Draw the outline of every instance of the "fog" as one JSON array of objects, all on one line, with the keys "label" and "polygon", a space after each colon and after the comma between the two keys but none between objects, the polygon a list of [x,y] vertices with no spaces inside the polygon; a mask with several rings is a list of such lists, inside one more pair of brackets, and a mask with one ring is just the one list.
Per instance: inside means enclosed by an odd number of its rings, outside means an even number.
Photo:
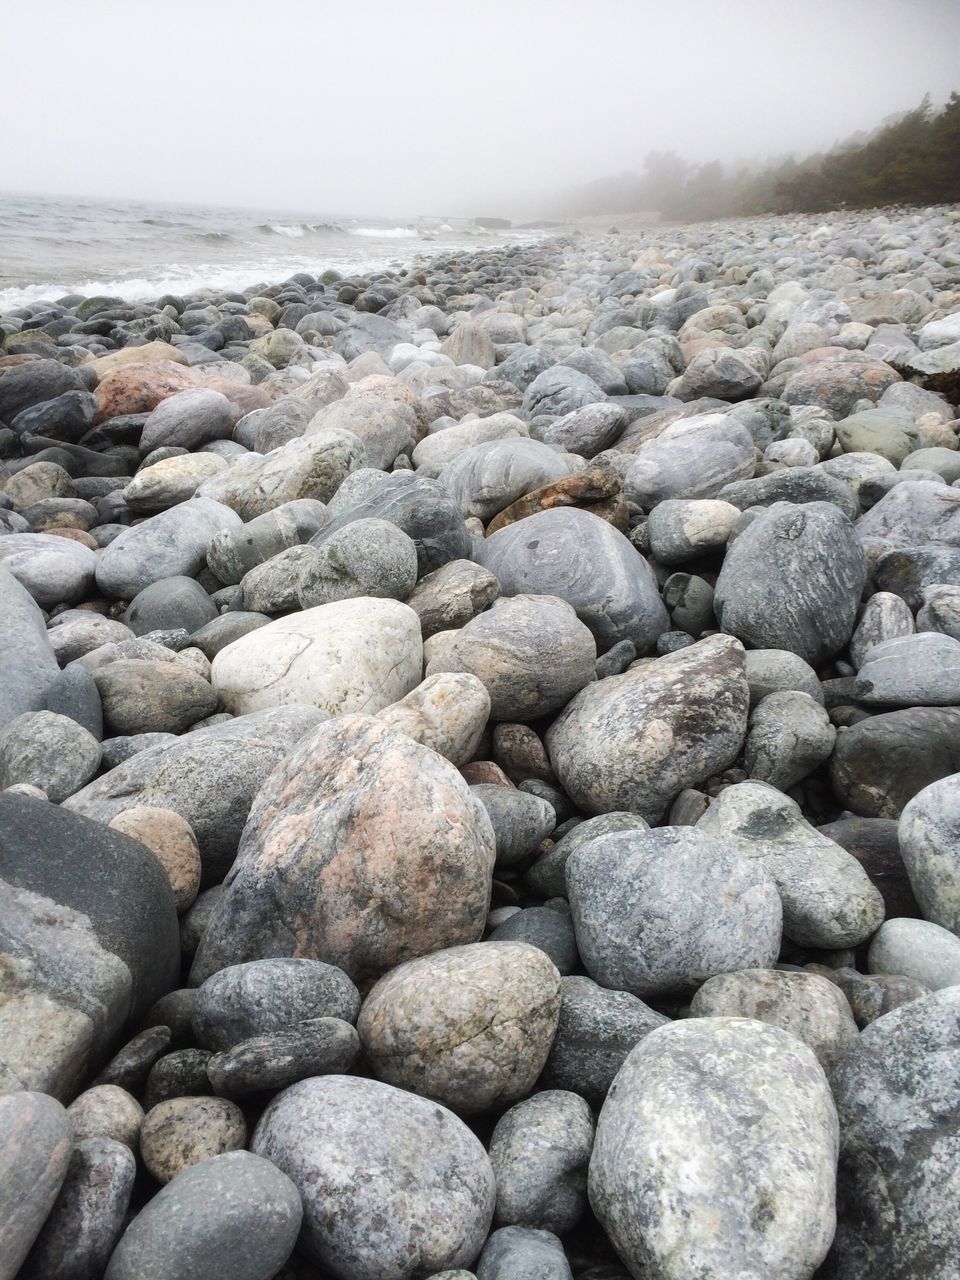
[{"label": "fog", "polygon": [[0,55],[4,132],[0,185],[3,189],[315,211],[319,213],[549,215],[564,188],[638,166],[650,150],[675,150],[691,161],[752,159],[821,149],[931,95],[936,103],[960,86],[960,4],[955,0],[654,0],[234,0],[29,0],[5,0],[0,17]]}]

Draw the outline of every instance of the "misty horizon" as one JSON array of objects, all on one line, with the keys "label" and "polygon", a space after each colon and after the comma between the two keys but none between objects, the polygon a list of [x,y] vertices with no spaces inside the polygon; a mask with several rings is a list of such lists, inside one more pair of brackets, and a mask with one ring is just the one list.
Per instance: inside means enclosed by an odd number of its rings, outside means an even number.
[{"label": "misty horizon", "polygon": [[10,100],[29,104],[29,127],[7,130],[2,186],[6,191],[73,198],[337,215],[550,218],[566,190],[640,168],[651,151],[672,151],[694,165],[718,160],[729,167],[822,151],[918,104],[927,92],[938,106],[957,85],[955,50],[960,42],[960,6],[941,0],[863,4],[742,4],[725,11],[695,0],[679,15],[656,3],[596,0],[587,17],[573,0],[512,5],[496,0],[473,13],[429,0],[394,6],[375,0],[364,6],[362,26],[331,4],[309,5],[298,0],[195,5],[173,0],[162,11],[132,0],[118,23],[116,5],[94,0],[79,11],[60,0],[43,0],[4,16]]}]

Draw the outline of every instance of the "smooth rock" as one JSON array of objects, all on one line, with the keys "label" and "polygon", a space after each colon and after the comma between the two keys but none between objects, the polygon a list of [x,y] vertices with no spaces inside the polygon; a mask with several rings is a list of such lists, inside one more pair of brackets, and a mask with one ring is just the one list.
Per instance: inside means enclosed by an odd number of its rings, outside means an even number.
[{"label": "smooth rock", "polygon": [[577,1094],[560,1090],[544,1090],[508,1109],[496,1124],[488,1149],[497,1183],[495,1222],[499,1225],[520,1225],[563,1235],[577,1224],[585,1209],[587,1168],[593,1142],[593,1118],[588,1104]]},{"label": "smooth rock", "polygon": [[244,1149],[247,1133],[243,1114],[235,1103],[223,1098],[181,1097],[157,1104],[144,1117],[140,1135],[141,1156],[147,1169],[158,1182],[165,1185],[191,1166],[227,1152]]},{"label": "smooth rock", "polygon": [[72,719],[49,711],[36,711],[17,716],[0,729],[0,788],[26,782],[43,790],[52,803],[58,804],[89,782],[99,768],[102,750],[99,741]]},{"label": "smooth rock", "polygon": [[38,1092],[13,1092],[0,1096],[0,1280],[14,1280],[54,1204],[67,1172],[73,1141],[65,1111],[55,1099]]}]

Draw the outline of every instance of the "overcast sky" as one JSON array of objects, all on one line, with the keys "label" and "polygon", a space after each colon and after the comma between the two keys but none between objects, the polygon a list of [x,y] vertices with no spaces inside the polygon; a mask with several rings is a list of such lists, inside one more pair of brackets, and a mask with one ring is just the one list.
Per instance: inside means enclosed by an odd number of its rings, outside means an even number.
[{"label": "overcast sky", "polygon": [[222,204],[340,214],[494,213],[549,212],[549,194],[578,182],[640,166],[647,151],[674,149],[692,160],[729,159],[820,149],[930,94],[939,102],[960,85],[960,0],[32,0],[0,0],[0,78],[4,107],[0,186],[4,189]]}]

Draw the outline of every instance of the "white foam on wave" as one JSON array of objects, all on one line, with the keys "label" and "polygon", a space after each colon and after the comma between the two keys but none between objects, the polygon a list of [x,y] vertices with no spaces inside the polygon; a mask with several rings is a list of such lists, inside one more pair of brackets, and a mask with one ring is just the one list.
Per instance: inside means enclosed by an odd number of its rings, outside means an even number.
[{"label": "white foam on wave", "polygon": [[420,234],[415,228],[399,227],[391,228],[378,228],[360,227],[351,230],[350,234],[363,237],[392,239],[409,238],[417,238]]},{"label": "white foam on wave", "polygon": [[324,255],[322,259],[301,257],[254,261],[238,264],[200,264],[181,267],[174,263],[154,275],[115,279],[95,279],[50,282],[0,289],[0,315],[40,302],[50,302],[69,294],[118,297],[126,301],[152,301],[167,293],[177,295],[193,293],[202,289],[240,292],[262,281],[280,282],[299,270],[315,275],[329,267],[348,275],[359,270],[366,272],[388,269],[397,263],[395,257],[372,257],[338,258]]},{"label": "white foam on wave", "polygon": [[277,234],[290,238],[302,238],[304,235],[304,227],[298,224],[270,224],[270,229]]}]

